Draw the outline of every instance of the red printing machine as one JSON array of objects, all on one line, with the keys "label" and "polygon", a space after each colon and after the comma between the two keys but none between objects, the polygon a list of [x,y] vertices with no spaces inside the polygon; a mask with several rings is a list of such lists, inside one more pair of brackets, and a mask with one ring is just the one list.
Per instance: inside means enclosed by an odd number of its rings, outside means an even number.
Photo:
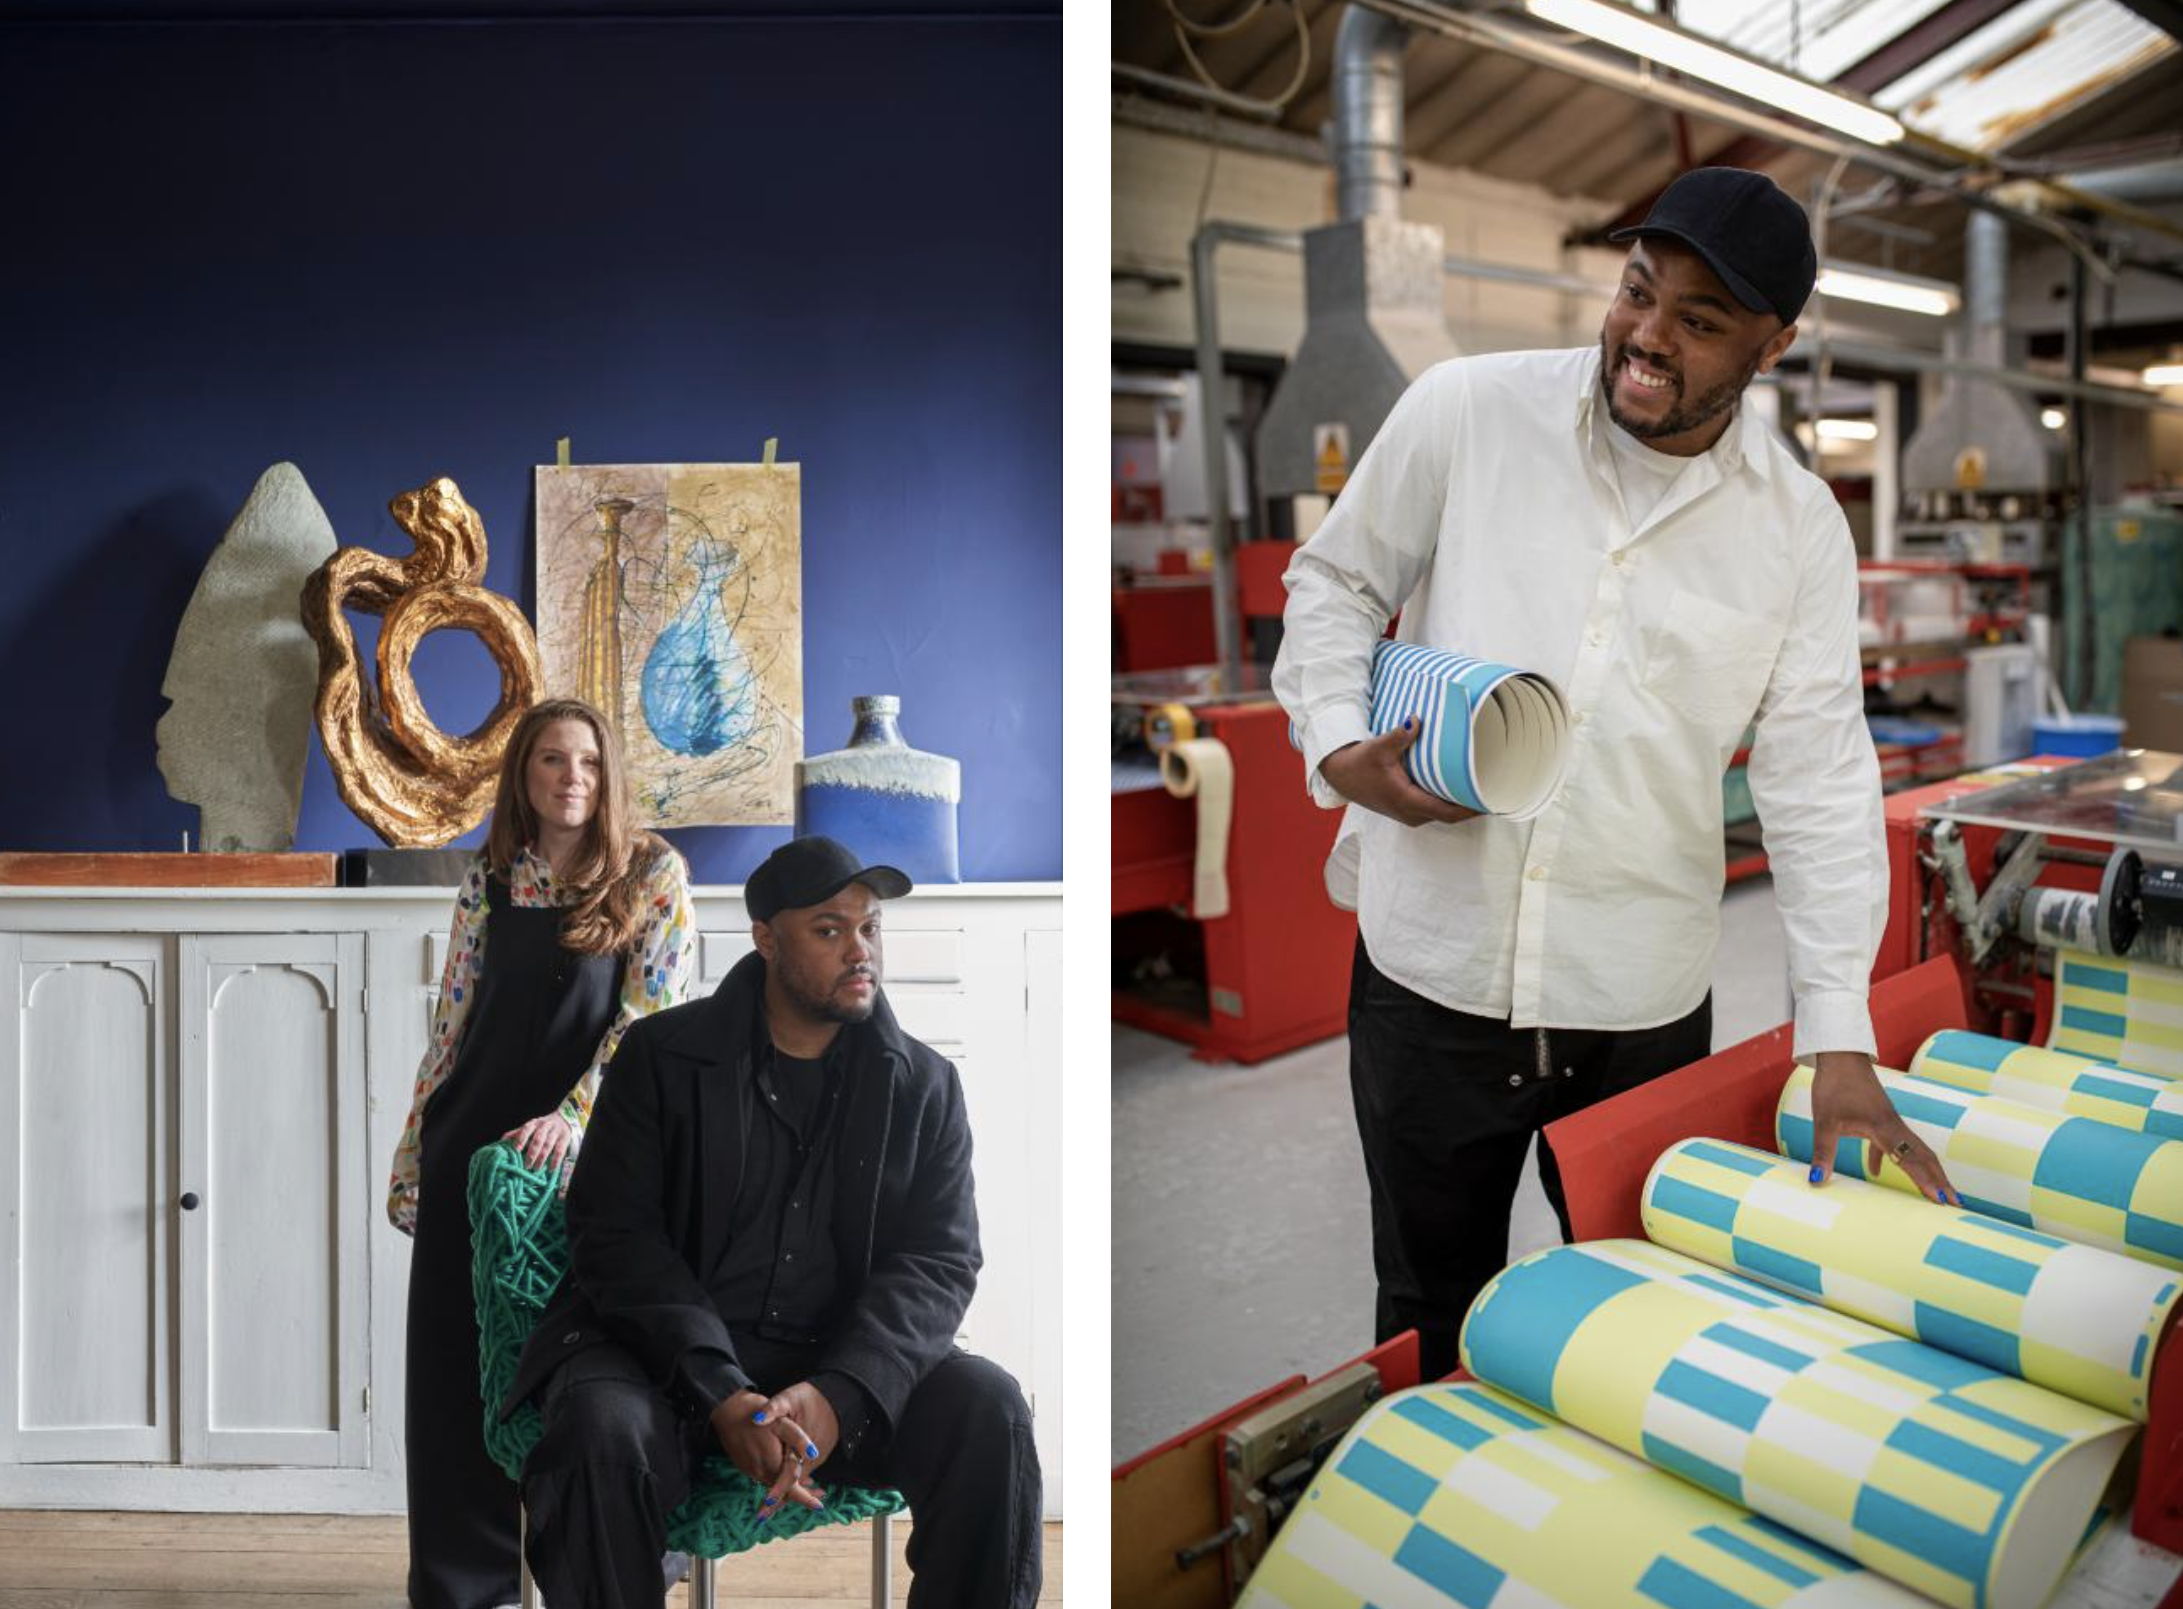
[{"label": "red printing machine", "polygon": [[[1367,1400],[1418,1382],[1414,1335],[1406,1335],[1314,1381],[1293,1376],[1115,1470],[1113,1576],[1116,1600],[1151,1609],[1216,1609],[1232,1600],[1266,1540],[1258,1488],[1246,1486],[1256,1447],[1313,1439],[1323,1453]],[[1906,1066],[1925,1037],[1941,1029],[1969,1027],[2030,1043],[2044,1039],[2052,988],[2024,946],[1998,945],[1977,969],[1960,955],[1961,902],[1952,910],[1929,809],[1994,786],[1988,773],[1892,795],[1885,810],[1891,876],[1889,918],[1874,976],[1872,1011],[1882,1065]],[[1644,1180],[1661,1151],[1686,1137],[1709,1136],[1771,1150],[1775,1104],[1792,1062],[1786,1024],[1550,1126],[1577,1240],[1641,1236],[1640,1199]],[[2131,1529],[2136,1538],[2183,1554],[2183,1342],[2172,1322],[2156,1358]],[[2033,881],[2038,886],[2098,895],[2109,845],[2053,830]],[[1970,821],[1956,827],[1973,884],[1988,889],[2022,833]],[[1301,766],[1274,711],[1271,727],[1288,762],[1282,778],[1302,802]],[[1316,881],[1334,817],[1326,812],[1325,840],[1312,840],[1306,896],[1326,904]],[[1115,843],[1118,911],[1125,840],[1118,801]],[[2070,761],[2041,758],[2012,769],[2019,774],[2060,769]],[[2183,1609],[2182,1580],[2160,1602],[2160,1609]],[[1187,862],[1180,886],[1188,898]]]}]

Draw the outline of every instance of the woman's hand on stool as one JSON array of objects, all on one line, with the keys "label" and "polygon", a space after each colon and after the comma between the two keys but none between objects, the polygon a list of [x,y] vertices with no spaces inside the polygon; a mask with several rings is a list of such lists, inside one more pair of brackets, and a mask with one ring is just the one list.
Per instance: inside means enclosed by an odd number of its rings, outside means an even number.
[{"label": "woman's hand on stool", "polygon": [[502,1136],[503,1140],[512,1144],[523,1157],[527,1166],[535,1169],[550,1164],[558,1170],[571,1150],[571,1132],[567,1120],[557,1111],[528,1121]]}]

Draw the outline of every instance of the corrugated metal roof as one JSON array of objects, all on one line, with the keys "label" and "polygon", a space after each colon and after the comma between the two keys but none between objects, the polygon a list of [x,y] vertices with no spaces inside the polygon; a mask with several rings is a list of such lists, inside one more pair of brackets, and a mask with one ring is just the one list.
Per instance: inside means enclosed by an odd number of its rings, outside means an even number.
[{"label": "corrugated metal roof", "polygon": [[1876,94],[1874,100],[1920,131],[1981,152],[1992,152],[2175,52],[2176,42],[2116,0],[2028,0]]},{"label": "corrugated metal roof", "polygon": [[[1805,5],[1753,3],[1749,0],[1683,0],[1673,8],[1679,25],[1817,82],[1827,83],[1941,9],[1946,0],[1821,0]],[[1647,4],[1639,8],[1658,12],[1657,5]]]}]

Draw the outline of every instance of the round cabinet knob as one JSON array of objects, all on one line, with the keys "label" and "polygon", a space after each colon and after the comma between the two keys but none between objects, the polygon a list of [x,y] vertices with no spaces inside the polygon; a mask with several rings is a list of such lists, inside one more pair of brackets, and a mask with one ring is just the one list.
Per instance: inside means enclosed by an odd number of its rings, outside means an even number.
[{"label": "round cabinet knob", "polygon": [[198,1207],[200,1200],[199,1196],[193,1192],[185,1192],[180,1198],[179,1204],[183,1211],[193,1211]]}]

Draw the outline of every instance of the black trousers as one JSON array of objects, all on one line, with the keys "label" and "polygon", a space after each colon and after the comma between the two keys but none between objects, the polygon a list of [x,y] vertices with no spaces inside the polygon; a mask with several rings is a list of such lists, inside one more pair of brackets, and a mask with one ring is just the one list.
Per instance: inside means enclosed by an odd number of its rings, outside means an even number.
[{"label": "black trousers", "polygon": [[[1507,1263],[1511,1207],[1530,1139],[1543,1125],[1708,1055],[1711,1031],[1710,996],[1686,1017],[1662,1027],[1626,1032],[1514,1028],[1505,1020],[1454,1012],[1403,987],[1376,970],[1360,938],[1355,954],[1349,1012],[1351,1084],[1370,1191],[1377,1296],[1374,1335],[1382,1342],[1412,1327],[1420,1332],[1422,1379],[1437,1380],[1458,1366],[1458,1337],[1463,1318],[1480,1291]],[[1542,1183],[1568,1240],[1570,1227],[1558,1166],[1543,1142],[1538,1155]]]},{"label": "black trousers", "polygon": [[[657,1609],[663,1598],[661,1564],[667,1515],[685,1499],[696,1463],[719,1447],[705,1420],[680,1420],[628,1351],[604,1344],[568,1361],[541,1393],[544,1433],[524,1469],[523,1494],[528,1514],[527,1555],[546,1602],[554,1609]],[[958,1352],[943,1360],[911,1394],[890,1439],[871,1430],[853,1459],[837,1452],[814,1472],[822,1490],[842,1484],[895,1488],[907,1497],[914,1522],[908,1546],[911,1609],[1032,1609],[1042,1582],[1042,1487],[1028,1407],[1014,1379],[989,1361]],[[762,1390],[779,1391],[811,1371],[769,1369],[747,1351],[741,1360]]]}]

